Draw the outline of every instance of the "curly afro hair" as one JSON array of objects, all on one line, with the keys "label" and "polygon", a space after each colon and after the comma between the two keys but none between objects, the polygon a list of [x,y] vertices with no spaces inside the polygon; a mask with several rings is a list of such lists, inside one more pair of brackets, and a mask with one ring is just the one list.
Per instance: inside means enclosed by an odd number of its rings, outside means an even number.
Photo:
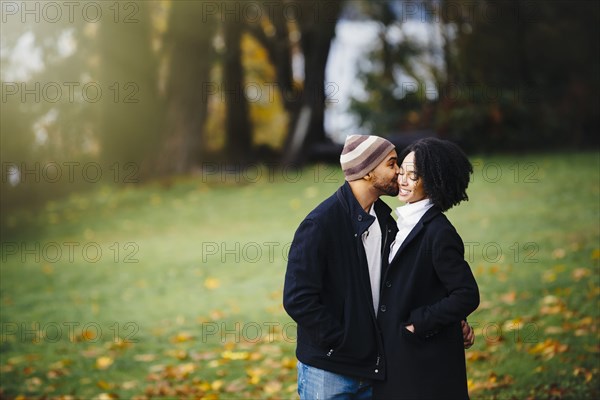
[{"label": "curly afro hair", "polygon": [[424,138],[410,145],[400,153],[399,160],[403,160],[410,152],[415,152],[415,171],[418,177],[422,179],[424,191],[435,206],[439,207],[442,211],[446,211],[464,200],[469,200],[466,192],[473,169],[471,164],[464,152],[455,143],[435,138]]}]

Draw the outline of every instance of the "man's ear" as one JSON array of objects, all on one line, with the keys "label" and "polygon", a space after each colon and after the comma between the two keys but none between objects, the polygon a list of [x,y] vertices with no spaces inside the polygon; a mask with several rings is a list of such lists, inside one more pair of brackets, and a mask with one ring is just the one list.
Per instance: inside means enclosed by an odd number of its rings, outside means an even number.
[{"label": "man's ear", "polygon": [[370,171],[368,174],[363,177],[363,179],[367,180],[365,181],[371,181],[372,179],[372,175]]}]

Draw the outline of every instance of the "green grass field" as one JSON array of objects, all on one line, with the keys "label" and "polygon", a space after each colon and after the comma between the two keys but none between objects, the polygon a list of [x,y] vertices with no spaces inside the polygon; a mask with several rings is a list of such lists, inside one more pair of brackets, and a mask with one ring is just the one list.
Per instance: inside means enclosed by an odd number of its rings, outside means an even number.
[{"label": "green grass field", "polygon": [[[1,323],[0,360],[0,398],[120,399],[161,397],[180,398],[297,398],[295,379],[295,326],[280,306],[288,247],[297,226],[306,214],[344,181],[338,168],[320,164],[298,171],[254,168],[243,173],[207,174],[146,184],[101,187],[48,204],[41,209],[16,211],[5,217],[0,284]],[[447,212],[466,244],[466,255],[481,289],[481,306],[468,320],[476,329],[476,344],[467,352],[470,393],[473,399],[591,399],[600,396],[600,347],[599,343],[600,182],[598,153],[549,155],[474,157],[475,172],[469,189],[470,201]],[[395,198],[384,199],[393,207],[400,205]]]}]

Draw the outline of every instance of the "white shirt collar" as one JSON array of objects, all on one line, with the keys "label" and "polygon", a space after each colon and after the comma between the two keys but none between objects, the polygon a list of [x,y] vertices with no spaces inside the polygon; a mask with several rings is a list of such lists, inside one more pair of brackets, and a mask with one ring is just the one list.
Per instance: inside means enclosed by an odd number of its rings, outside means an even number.
[{"label": "white shirt collar", "polygon": [[374,203],[373,203],[370,208],[369,213],[371,215],[375,216],[377,219],[376,211],[375,213],[374,207]]},{"label": "white shirt collar", "polygon": [[407,224],[416,224],[421,217],[425,214],[427,210],[433,206],[433,204],[429,198],[427,198],[414,203],[405,204],[404,206],[397,207],[395,211],[398,216],[398,223]]}]

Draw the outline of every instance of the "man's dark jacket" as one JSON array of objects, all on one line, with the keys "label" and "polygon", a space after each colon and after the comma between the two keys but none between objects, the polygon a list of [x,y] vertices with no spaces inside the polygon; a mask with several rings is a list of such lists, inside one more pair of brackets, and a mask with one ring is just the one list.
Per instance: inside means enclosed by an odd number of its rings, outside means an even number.
[{"label": "man's dark jacket", "polygon": [[[336,373],[361,378],[381,380],[385,377],[382,336],[378,326],[373,306],[368,267],[361,236],[376,219],[364,211],[352,193],[350,185],[346,182],[338,191],[315,208],[302,222],[296,232],[290,249],[283,296],[283,303],[287,312],[297,323],[297,346],[296,353],[298,360],[305,364]],[[381,199],[374,203],[375,211],[382,231],[382,272],[386,268],[390,245],[397,231],[396,223],[390,214],[391,210]]]}]

